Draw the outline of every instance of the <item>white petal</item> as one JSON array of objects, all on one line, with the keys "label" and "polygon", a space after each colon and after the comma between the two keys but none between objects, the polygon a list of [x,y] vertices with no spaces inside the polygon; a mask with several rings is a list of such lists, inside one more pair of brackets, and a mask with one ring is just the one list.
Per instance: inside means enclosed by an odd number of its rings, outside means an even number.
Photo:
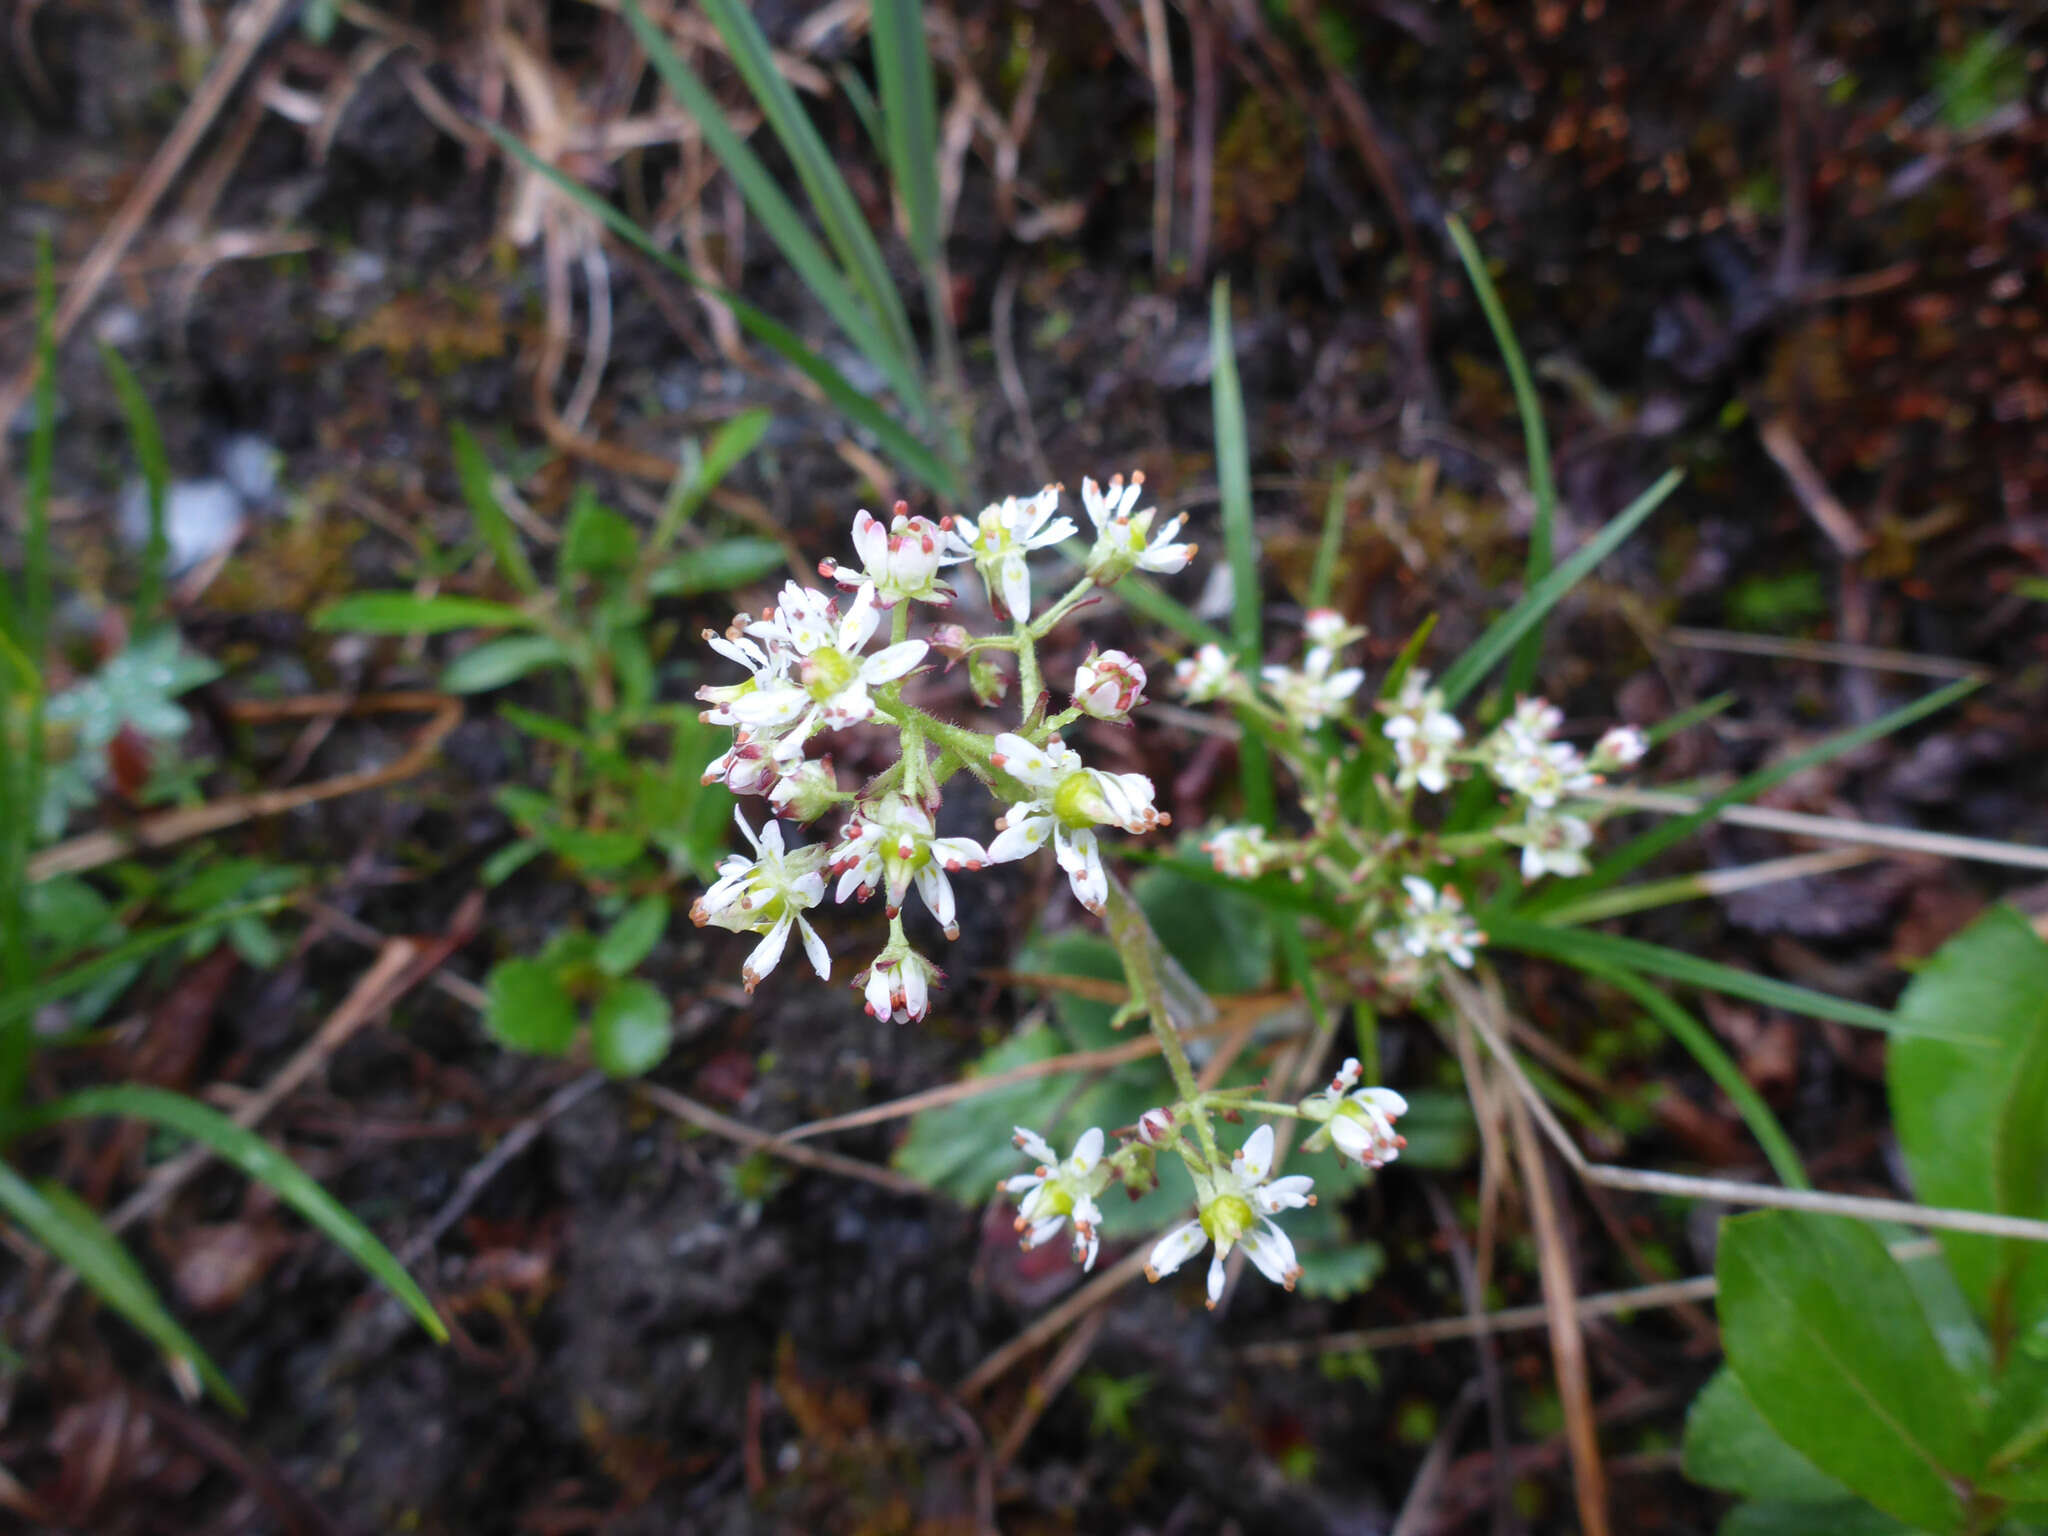
[{"label": "white petal", "polygon": [[1368,1162],[1375,1143],[1370,1127],[1347,1114],[1339,1114],[1327,1122],[1331,1137],[1341,1156],[1360,1162]]},{"label": "white petal", "polygon": [[1001,758],[1000,771],[1035,789],[1051,789],[1066,772],[1065,766],[1057,762],[1054,754],[1013,733],[1001,733],[993,741],[993,754]]},{"label": "white petal", "polygon": [[1036,1131],[1016,1125],[1013,1129],[1015,1144],[1027,1155],[1044,1165],[1055,1165],[1058,1160],[1053,1148]]},{"label": "white petal", "polygon": [[1167,1232],[1154,1246],[1146,1266],[1148,1278],[1155,1281],[1175,1271],[1204,1248],[1208,1240],[1199,1220],[1191,1220]]},{"label": "white petal", "polygon": [[1262,1183],[1271,1169],[1274,1156],[1275,1132],[1269,1123],[1260,1125],[1246,1140],[1237,1157],[1233,1158],[1233,1172],[1243,1179],[1248,1187]]},{"label": "white petal", "polygon": [[872,1016],[885,1021],[890,1018],[893,1010],[889,974],[880,965],[871,965],[863,992],[865,1004]]},{"label": "white petal", "polygon": [[887,557],[888,549],[888,528],[863,508],[857,514],[853,528],[854,545],[866,569],[872,573],[880,571]]},{"label": "white petal", "polygon": [[905,675],[922,661],[928,650],[928,642],[921,640],[911,640],[887,647],[861,663],[859,676],[870,686],[895,680]]},{"label": "white petal", "polygon": [[1037,1247],[1057,1236],[1066,1223],[1066,1216],[1053,1216],[1038,1222],[1031,1227],[1022,1240],[1022,1245],[1028,1249]]},{"label": "white petal", "polygon": [[1293,1245],[1284,1232],[1271,1222],[1265,1222],[1243,1236],[1242,1245],[1251,1260],[1269,1280],[1292,1290],[1300,1268]]},{"label": "white petal", "polygon": [[879,617],[875,609],[875,591],[872,585],[864,584],[857,593],[846,617],[840,624],[837,633],[838,649],[849,656],[859,655],[879,623]]},{"label": "white petal", "polygon": [[1058,863],[1068,874],[1076,899],[1091,912],[1100,913],[1107,901],[1107,880],[1099,849],[1099,841],[1092,828],[1073,829],[1062,826],[1055,830],[1055,850]]},{"label": "white petal", "polygon": [[1098,1127],[1090,1127],[1080,1135],[1068,1166],[1076,1176],[1086,1176],[1101,1160],[1104,1144],[1104,1132]]},{"label": "white petal", "polygon": [[743,977],[750,993],[757,982],[772,972],[783,954],[789,934],[797,919],[786,912],[769,930],[748,958],[743,967]]},{"label": "white petal", "polygon": [[1437,905],[1438,894],[1435,887],[1421,877],[1412,875],[1402,877],[1402,883],[1412,903],[1424,912],[1434,910]]},{"label": "white petal", "polygon": [[1049,813],[1033,811],[1028,805],[1011,808],[1005,829],[987,846],[988,861],[992,863],[1010,862],[1027,857],[1043,845],[1048,834],[1053,829],[1053,820]]},{"label": "white petal", "polygon": [[1008,1193],[1022,1195],[1034,1190],[1043,1184],[1044,1179],[1036,1173],[1022,1173],[1011,1177],[1003,1182],[1001,1187]]},{"label": "white petal", "polygon": [[831,962],[826,946],[808,920],[799,917],[796,921],[806,955],[820,980],[830,980]]},{"label": "white petal", "polygon": [[1305,1175],[1293,1175],[1271,1181],[1253,1193],[1252,1202],[1263,1214],[1270,1215],[1281,1210],[1303,1208],[1312,1202],[1313,1177]]},{"label": "white petal", "polygon": [[1029,619],[1031,602],[1030,585],[1027,563],[1022,552],[1013,550],[1002,558],[999,567],[999,580],[1002,602],[1013,620],[1021,621]]},{"label": "white petal", "polygon": [[1220,1247],[1212,1257],[1207,1278],[1207,1305],[1212,1310],[1220,1302],[1226,1281],[1225,1252]]},{"label": "white petal", "polygon": [[1408,1113],[1408,1103],[1400,1094],[1393,1090],[1382,1087],[1370,1087],[1358,1091],[1356,1096],[1391,1120]]},{"label": "white petal", "polygon": [[915,874],[916,887],[928,910],[946,933],[949,939],[957,937],[959,929],[956,917],[955,901],[951,883],[941,866],[935,862],[917,870]]}]

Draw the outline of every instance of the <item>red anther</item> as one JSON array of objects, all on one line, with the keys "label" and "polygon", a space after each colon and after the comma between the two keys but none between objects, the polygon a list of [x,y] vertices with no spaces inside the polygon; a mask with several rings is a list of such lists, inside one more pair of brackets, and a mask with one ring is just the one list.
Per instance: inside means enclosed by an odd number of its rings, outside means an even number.
[{"label": "red anther", "polygon": [[899,500],[894,503],[892,511],[895,516],[903,517],[908,515],[909,509],[907,501]]}]

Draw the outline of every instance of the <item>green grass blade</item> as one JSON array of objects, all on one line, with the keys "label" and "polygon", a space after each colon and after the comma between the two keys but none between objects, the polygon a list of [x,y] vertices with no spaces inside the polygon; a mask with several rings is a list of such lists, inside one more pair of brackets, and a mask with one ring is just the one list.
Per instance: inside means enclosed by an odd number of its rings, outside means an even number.
[{"label": "green grass blade", "polygon": [[230,906],[180,924],[155,929],[122,942],[98,956],[33,984],[10,986],[0,996],[0,1028],[32,1017],[38,1010],[88,988],[109,973],[150,956],[200,930],[217,926],[224,927],[238,918],[270,914],[290,904],[286,897],[270,897]]},{"label": "green grass blade", "polygon": [[956,475],[913,433],[785,327],[734,294],[707,280],[652,240],[630,218],[565,173],[540,161],[522,142],[494,125],[485,125],[503,149],[546,178],[568,198],[618,236],[683,281],[724,302],[743,329],[814,382],[831,403],[848,419],[872,432],[899,466],[944,498],[957,498],[961,492]]},{"label": "green grass blade", "polygon": [[525,595],[536,595],[542,590],[519,535],[499,501],[493,485],[492,469],[479,443],[463,424],[457,421],[451,428],[451,444],[461,490],[480,534],[505,577]]},{"label": "green grass blade", "polygon": [[1587,875],[1555,884],[1524,905],[1522,915],[1542,915],[1582,900],[1629,874],[1700,829],[1726,807],[1747,802],[1800,773],[1882,738],[1956,702],[1982,685],[1980,679],[1964,677],[1871,722],[1829,737],[1806,751],[1759,770],[1703,801],[1697,810],[1668,820],[1621,846],[1598,863]]},{"label": "green grass blade", "polygon": [[157,417],[131,368],[117,350],[103,342],[101,354],[127,421],[132,446],[144,478],[147,500],[147,536],[136,606],[137,629],[153,627],[161,615],[168,557],[165,510],[170,478],[170,469]]},{"label": "green grass blade", "polygon": [[[1525,584],[1531,590],[1551,572],[1557,497],[1541,403],[1509,319],[1476,244],[1462,220],[1453,215],[1446,219],[1448,231],[1472,284],[1507,369],[1523,431],[1530,486],[1535,506],[1529,540]],[[1509,696],[1528,690],[1536,674],[1544,631],[1540,620],[1519,641],[1505,680]]]},{"label": "green grass blade", "polygon": [[[1248,433],[1241,385],[1235,362],[1228,280],[1220,277],[1212,287],[1211,320],[1212,402],[1216,457],[1226,549],[1233,584],[1231,640],[1240,670],[1256,678],[1261,655],[1261,586],[1250,482]],[[1261,826],[1271,826],[1276,812],[1273,772],[1266,746],[1247,732],[1239,746],[1240,777],[1247,817]]]},{"label": "green grass blade", "polygon": [[1581,579],[1634,532],[1682,482],[1682,473],[1669,470],[1561,565],[1552,570],[1505,613],[1501,615],[1445,673],[1441,683],[1447,705],[1454,707]]},{"label": "green grass blade", "polygon": [[19,1122],[24,1130],[74,1118],[121,1116],[145,1121],[200,1143],[270,1189],[393,1293],[437,1342],[446,1342],[449,1333],[428,1299],[390,1251],[362,1223],[289,1158],[258,1135],[199,1101],[164,1089],[138,1084],[124,1084],[80,1091],[34,1109]]},{"label": "green grass blade", "polygon": [[140,1266],[91,1209],[58,1185],[33,1186],[7,1164],[0,1161],[0,1208],[44,1247],[75,1271],[96,1293],[172,1359],[195,1370],[212,1394],[239,1416],[246,1411],[239,1395],[195,1340],[170,1314]]},{"label": "green grass blade", "polygon": [[1578,966],[1608,966],[1666,978],[1798,1014],[1896,1034],[1909,1033],[1890,1012],[1698,958],[1660,945],[1577,929],[1558,929],[1519,917],[1488,916],[1486,929],[1491,945]]},{"label": "green grass blade", "polygon": [[[887,378],[900,397],[925,420],[930,411],[906,328],[894,336],[856,294],[842,268],[811,233],[802,216],[746,142],[733,131],[715,97],[634,0],[625,0],[622,10],[644,52],[671,93],[697,123],[707,143],[739,187],[749,207],[807,287],[857,349]],[[749,18],[745,24],[766,56],[766,44]],[[737,64],[744,49],[727,38]],[[770,61],[767,72],[788,92]],[[824,219],[825,209],[815,208],[830,235],[833,226]],[[790,107],[801,117],[792,97]]]},{"label": "green grass blade", "polygon": [[1336,572],[1336,565],[1343,541],[1344,521],[1347,504],[1347,474],[1344,464],[1333,465],[1331,488],[1326,502],[1324,518],[1310,578],[1307,603],[1311,610],[1329,606]]},{"label": "green grass blade", "polygon": [[[818,220],[843,269],[861,291],[871,313],[879,318],[890,340],[914,372],[918,354],[903,303],[873,233],[858,202],[792,88],[775,63],[769,43],[744,0],[701,0],[702,8],[727,45],[729,54],[792,164]],[[913,400],[924,416],[928,406],[920,391]]]},{"label": "green grass blade", "polygon": [[47,234],[39,239],[36,262],[36,339],[37,379],[34,391],[35,415],[27,464],[26,524],[23,535],[21,628],[17,638],[19,647],[39,670],[43,664],[52,599],[48,510],[53,478],[56,428],[56,367],[54,259]]},{"label": "green grass blade", "polygon": [[908,219],[910,246],[921,269],[937,259],[939,202],[936,95],[920,0],[874,0],[871,10],[871,34],[882,106],[882,120],[892,175]]},{"label": "green grass blade", "polygon": [[1579,968],[1625,992],[1691,1055],[1696,1062],[1735,1107],[1783,1184],[1790,1189],[1812,1188],[1796,1149],[1775,1115],[1707,1028],[1654,984],[1625,968],[1581,962]]}]

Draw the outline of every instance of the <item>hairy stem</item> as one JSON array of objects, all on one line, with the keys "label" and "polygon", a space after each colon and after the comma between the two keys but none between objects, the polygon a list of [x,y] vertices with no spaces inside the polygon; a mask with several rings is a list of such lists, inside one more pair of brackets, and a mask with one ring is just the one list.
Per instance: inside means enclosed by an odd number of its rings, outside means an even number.
[{"label": "hairy stem", "polygon": [[1157,939],[1146,916],[1123,884],[1112,876],[1104,916],[1109,936],[1118,952],[1136,999],[1145,1007],[1149,1027],[1159,1045],[1205,1157],[1213,1170],[1224,1166],[1202,1098],[1202,1092],[1191,1067],[1172,1016],[1157,958]]}]

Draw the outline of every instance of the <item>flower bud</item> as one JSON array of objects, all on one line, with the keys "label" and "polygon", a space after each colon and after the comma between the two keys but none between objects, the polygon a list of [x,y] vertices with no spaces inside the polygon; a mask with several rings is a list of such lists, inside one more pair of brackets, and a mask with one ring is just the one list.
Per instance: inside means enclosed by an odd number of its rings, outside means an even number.
[{"label": "flower bud", "polygon": [[845,797],[839,789],[829,758],[806,760],[776,781],[768,797],[777,814],[785,819],[806,823],[817,819]]},{"label": "flower bud", "polygon": [[1237,674],[1229,656],[1220,647],[1213,644],[1204,644],[1193,656],[1176,663],[1173,682],[1190,703],[1207,703],[1231,693],[1237,682]]},{"label": "flower bud", "polygon": [[1147,1147],[1158,1148],[1169,1144],[1174,1135],[1174,1122],[1171,1113],[1162,1107],[1155,1107],[1144,1112],[1139,1118],[1136,1125],[1136,1139]]},{"label": "flower bud", "polygon": [[930,647],[953,662],[958,662],[968,656],[973,637],[965,627],[955,622],[938,625],[929,636]]},{"label": "flower bud", "polygon": [[1084,713],[1096,719],[1118,721],[1126,719],[1132,709],[1144,702],[1145,670],[1141,664],[1119,649],[1096,654],[1093,649],[1077,671],[1071,702]]},{"label": "flower bud", "polygon": [[886,951],[868,968],[854,978],[852,985],[863,993],[867,1012],[873,1017],[899,1023],[921,1021],[928,1011],[931,989],[944,981],[944,973],[915,951],[900,948],[893,955]]},{"label": "flower bud", "polygon": [[1596,743],[1590,758],[1590,767],[1595,771],[1631,767],[1642,759],[1649,747],[1648,739],[1641,730],[1631,726],[1616,726],[1607,731]]},{"label": "flower bud", "polygon": [[970,687],[978,702],[985,706],[992,706],[1000,702],[1008,691],[1009,677],[992,654],[976,652],[968,656],[967,663]]}]

